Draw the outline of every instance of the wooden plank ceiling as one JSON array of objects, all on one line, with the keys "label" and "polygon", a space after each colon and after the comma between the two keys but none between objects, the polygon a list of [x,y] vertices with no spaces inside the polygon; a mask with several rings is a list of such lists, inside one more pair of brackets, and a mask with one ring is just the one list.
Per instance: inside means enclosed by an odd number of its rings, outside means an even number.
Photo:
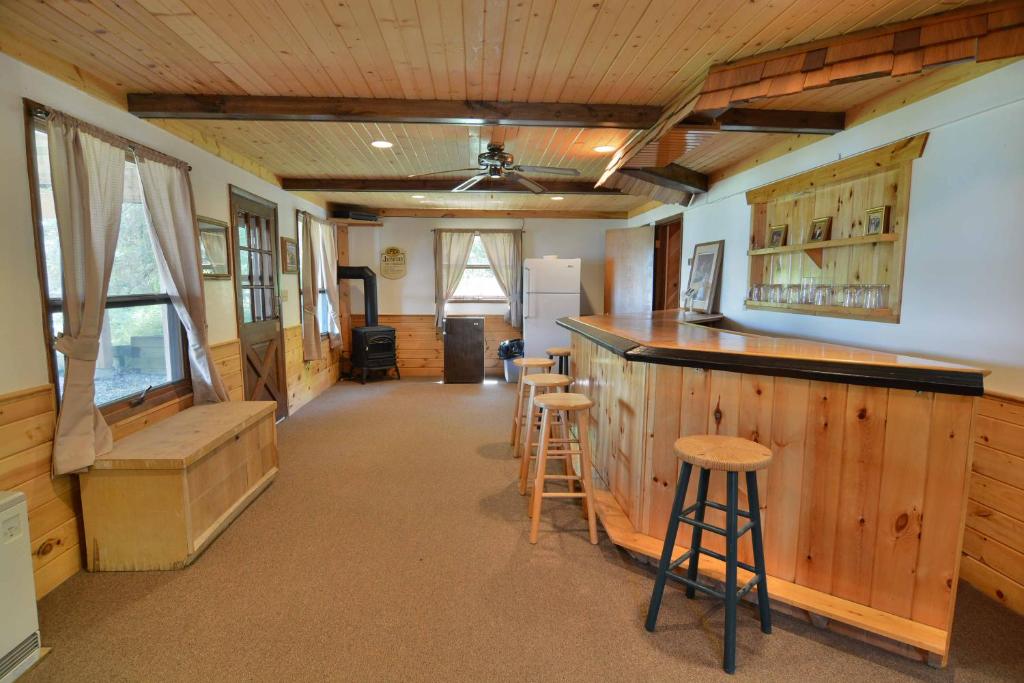
[{"label": "wooden plank ceiling", "polygon": [[[975,2],[923,0],[848,0],[840,4],[811,0],[63,0],[1,1],[0,6],[0,48],[54,72],[53,60],[71,66],[69,80],[83,73],[120,99],[130,92],[586,103],[665,106],[715,65],[876,26],[942,12]],[[163,127],[234,160],[243,159],[275,176],[374,178],[476,166],[476,156],[490,141],[502,141],[520,164],[578,167],[584,180],[598,179],[611,155],[594,151],[597,146],[621,147],[635,131],[606,129],[243,121],[164,121]],[[681,139],[676,162],[710,175],[783,138],[776,134],[672,132]],[[806,92],[752,106],[842,112],[903,84],[910,76]],[[552,209],[550,198],[521,195],[444,195],[428,197],[454,208]],[[556,203],[563,210],[627,211],[648,200],[638,197],[577,195]],[[421,205],[402,193],[374,193],[372,202],[350,192],[330,200],[401,208]],[[374,149],[368,143],[381,138],[395,144],[388,150]],[[435,176],[455,179],[469,173]]]}]

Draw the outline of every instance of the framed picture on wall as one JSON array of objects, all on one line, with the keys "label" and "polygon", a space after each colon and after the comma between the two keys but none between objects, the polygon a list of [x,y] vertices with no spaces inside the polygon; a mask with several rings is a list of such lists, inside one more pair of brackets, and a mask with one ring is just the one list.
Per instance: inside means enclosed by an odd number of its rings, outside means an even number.
[{"label": "framed picture on wall", "polygon": [[874,235],[886,233],[889,229],[889,206],[880,206],[866,210],[865,231],[865,235]]},{"label": "framed picture on wall", "polygon": [[769,226],[765,247],[771,248],[780,247],[785,245],[788,226],[787,224]]},{"label": "framed picture on wall", "polygon": [[808,242],[817,242],[826,241],[830,239],[831,234],[832,216],[812,219],[810,232],[808,238]]},{"label": "framed picture on wall", "polygon": [[691,299],[692,310],[705,313],[711,312],[714,307],[720,281],[724,248],[724,240],[702,243],[695,245],[691,265],[688,284],[686,290]]},{"label": "framed picture on wall", "polygon": [[280,239],[281,243],[281,263],[282,273],[290,274],[297,273],[299,269],[298,260],[298,250],[297,241],[292,238],[282,236]]},{"label": "framed picture on wall", "polygon": [[201,216],[197,216],[199,231],[200,258],[203,277],[207,279],[231,279],[231,262],[230,231],[226,222]]}]

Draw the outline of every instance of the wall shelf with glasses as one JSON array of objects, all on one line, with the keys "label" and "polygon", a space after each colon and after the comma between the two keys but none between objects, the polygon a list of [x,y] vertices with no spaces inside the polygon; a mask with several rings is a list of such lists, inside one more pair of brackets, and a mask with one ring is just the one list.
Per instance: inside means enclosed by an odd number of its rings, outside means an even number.
[{"label": "wall shelf with glasses", "polygon": [[886,322],[896,322],[898,318],[891,308],[871,308],[793,303],[779,303],[746,299],[745,306],[750,309],[769,310],[832,317],[839,317]]},{"label": "wall shelf with glasses", "polygon": [[[898,323],[900,318],[904,257],[908,224],[912,161],[922,155],[928,135],[923,133],[747,192],[747,201],[751,208],[747,309]],[[830,219],[819,239],[812,242],[812,221],[821,227],[821,219]],[[852,290],[857,295],[843,301],[839,296]],[[766,290],[770,290],[774,300],[767,300]],[[781,240],[778,232],[785,226]]]}]

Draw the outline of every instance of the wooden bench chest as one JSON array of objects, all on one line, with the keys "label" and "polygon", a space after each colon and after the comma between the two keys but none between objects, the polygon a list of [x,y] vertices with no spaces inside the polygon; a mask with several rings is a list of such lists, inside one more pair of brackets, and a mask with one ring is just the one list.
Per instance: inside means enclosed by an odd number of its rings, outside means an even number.
[{"label": "wooden bench chest", "polygon": [[239,401],[193,407],[115,443],[113,451],[97,459],[92,470],[79,476],[80,481],[88,571],[102,571],[178,569],[190,564],[234,518],[268,486],[278,472],[274,402]]}]

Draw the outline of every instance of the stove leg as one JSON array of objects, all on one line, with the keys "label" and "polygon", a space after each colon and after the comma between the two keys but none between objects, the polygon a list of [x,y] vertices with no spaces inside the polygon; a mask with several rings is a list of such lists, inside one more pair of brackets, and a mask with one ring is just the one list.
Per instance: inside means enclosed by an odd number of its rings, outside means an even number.
[{"label": "stove leg", "polygon": [[361,384],[365,385],[366,384],[367,376],[367,369],[363,367],[362,372]]},{"label": "stove leg", "polygon": [[399,369],[397,365],[394,367],[396,374],[396,378],[397,380],[401,380],[400,370]]}]

